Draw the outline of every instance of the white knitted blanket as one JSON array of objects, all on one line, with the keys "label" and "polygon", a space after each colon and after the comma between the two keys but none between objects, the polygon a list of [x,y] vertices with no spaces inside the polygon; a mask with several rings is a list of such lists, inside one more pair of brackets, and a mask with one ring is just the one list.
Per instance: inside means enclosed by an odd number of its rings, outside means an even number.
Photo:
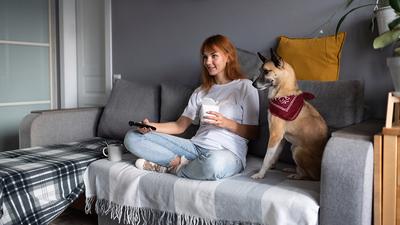
[{"label": "white knitted blanket", "polygon": [[89,166],[84,175],[87,203],[86,208],[88,212],[95,203],[97,213],[101,215],[109,215],[112,219],[129,224],[256,224],[279,225],[298,225],[307,224],[314,225],[318,224],[319,196],[319,182],[290,180],[286,178],[286,174],[278,170],[270,170],[263,180],[255,180],[250,178],[261,166],[262,159],[251,157],[247,158],[248,166],[244,172],[236,176],[218,181],[201,181],[179,178],[173,175],[139,170],[133,166],[133,158],[128,155],[124,161],[115,163],[104,159],[96,161]]}]

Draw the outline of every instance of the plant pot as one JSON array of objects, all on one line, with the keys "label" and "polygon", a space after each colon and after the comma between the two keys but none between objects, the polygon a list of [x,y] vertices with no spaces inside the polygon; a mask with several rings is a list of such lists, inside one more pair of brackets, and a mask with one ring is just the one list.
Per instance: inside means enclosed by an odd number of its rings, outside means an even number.
[{"label": "plant pot", "polygon": [[382,7],[375,10],[375,12],[377,23],[378,30],[379,34],[381,34],[389,30],[388,24],[396,18],[398,17],[393,8],[389,6],[384,6],[386,7]]},{"label": "plant pot", "polygon": [[396,96],[400,96],[400,57],[388,57],[386,61],[389,68],[389,69],[393,84],[395,93],[393,94]]}]

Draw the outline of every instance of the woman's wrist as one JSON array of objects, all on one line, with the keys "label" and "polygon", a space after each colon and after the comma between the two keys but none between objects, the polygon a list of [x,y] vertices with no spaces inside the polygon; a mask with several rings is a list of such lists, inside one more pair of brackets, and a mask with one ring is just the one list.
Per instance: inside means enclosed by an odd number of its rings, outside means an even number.
[{"label": "woman's wrist", "polygon": [[237,133],[238,123],[236,121],[229,119],[227,119],[228,123],[227,124],[226,129],[234,133]]}]

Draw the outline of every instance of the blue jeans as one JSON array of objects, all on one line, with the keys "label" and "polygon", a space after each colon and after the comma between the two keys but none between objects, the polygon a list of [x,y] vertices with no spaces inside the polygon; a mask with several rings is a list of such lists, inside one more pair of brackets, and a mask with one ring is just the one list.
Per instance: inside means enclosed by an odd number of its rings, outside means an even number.
[{"label": "blue jeans", "polygon": [[202,180],[215,180],[234,175],[242,171],[243,167],[240,159],[229,150],[209,150],[193,144],[190,140],[166,134],[154,132],[154,131],[144,134],[142,134],[134,130],[130,130],[125,137],[124,144],[128,151],[129,151],[138,157],[158,164],[167,167],[171,164],[169,163],[178,156],[183,156],[191,162],[184,166],[177,172],[177,176],[193,179]]}]

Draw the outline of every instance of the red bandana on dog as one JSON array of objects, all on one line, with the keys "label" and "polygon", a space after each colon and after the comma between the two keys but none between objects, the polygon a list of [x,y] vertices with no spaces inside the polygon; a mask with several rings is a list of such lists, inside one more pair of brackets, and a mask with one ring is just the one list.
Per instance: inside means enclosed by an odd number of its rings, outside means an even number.
[{"label": "red bandana on dog", "polygon": [[293,95],[281,97],[277,97],[269,100],[269,109],[272,114],[281,118],[285,120],[291,121],[295,119],[298,115],[300,112],[304,104],[304,100],[310,100],[316,97],[312,94],[307,92],[305,92],[298,95]]}]

